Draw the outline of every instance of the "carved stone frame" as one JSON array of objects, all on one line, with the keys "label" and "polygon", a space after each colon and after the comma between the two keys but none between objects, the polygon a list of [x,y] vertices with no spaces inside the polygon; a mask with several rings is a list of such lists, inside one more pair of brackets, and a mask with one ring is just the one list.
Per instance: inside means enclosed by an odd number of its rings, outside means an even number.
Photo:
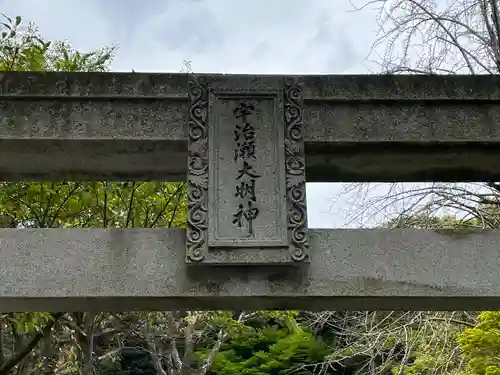
[{"label": "carved stone frame", "polygon": [[[234,249],[210,247],[208,242],[209,220],[208,192],[210,163],[209,152],[209,125],[210,95],[212,90],[203,77],[190,75],[189,84],[188,161],[188,224],[186,236],[186,263],[191,264],[236,265],[288,265],[307,264],[309,260],[307,224],[304,133],[302,116],[303,98],[300,84],[295,79],[283,79],[283,88],[277,88],[280,92],[283,102],[283,122],[284,128],[280,133],[284,138],[284,158],[282,166],[285,172],[288,244],[284,246],[256,246]],[[255,90],[251,96],[267,96],[271,94],[267,91]]]}]

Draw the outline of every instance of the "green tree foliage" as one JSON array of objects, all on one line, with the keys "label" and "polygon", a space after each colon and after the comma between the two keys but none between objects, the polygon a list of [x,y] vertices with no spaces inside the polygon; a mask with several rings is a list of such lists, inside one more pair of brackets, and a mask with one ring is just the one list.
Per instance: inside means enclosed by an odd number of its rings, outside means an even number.
[{"label": "green tree foliage", "polygon": [[[185,198],[186,194],[185,183],[165,182],[78,182],[64,181],[58,182],[18,181],[0,183],[0,226],[5,227],[43,228],[58,227],[176,227],[185,225]],[[145,350],[132,347],[124,354],[120,351],[106,353],[99,349],[108,347],[104,332],[98,336],[101,330],[114,330],[118,320],[84,313],[63,314],[58,324],[54,325],[53,313],[19,313],[0,316],[0,374],[5,374],[15,369],[18,374],[27,374],[37,370],[70,374],[89,374],[93,367],[105,368],[110,371],[118,369],[117,361],[132,357],[131,351],[138,350],[137,355],[142,355]],[[66,41],[46,41],[33,24],[23,25],[21,17],[4,17],[0,39],[0,71],[107,71],[116,47],[106,47],[87,53],[75,50]],[[55,339],[64,341],[54,353],[51,342]],[[95,337],[99,337],[102,342],[94,343]],[[130,328],[121,326],[120,331]]]},{"label": "green tree foliage", "polygon": [[[260,313],[236,329],[221,347],[215,357],[209,374],[240,375],[279,375],[291,372],[301,375],[317,373],[329,352],[327,345],[311,333],[300,328],[293,316],[285,315],[279,317],[279,313],[273,316],[268,313]],[[201,360],[205,361],[211,351],[207,349],[200,349],[197,354]]]},{"label": "green tree foliage", "polygon": [[484,312],[479,315],[476,327],[465,329],[460,335],[458,340],[461,346],[463,356],[467,362],[467,375],[500,375],[500,312],[497,311],[493,312]]},{"label": "green tree foliage", "polygon": [[116,47],[114,46],[108,47],[106,46],[88,53],[84,53],[74,50],[69,43],[62,41],[46,41],[39,33],[37,27],[33,24],[24,25],[20,16],[13,18],[3,15],[4,20],[1,24],[3,28],[0,35],[0,70],[5,71],[69,71],[73,72],[80,71],[107,71],[112,60]]},{"label": "green tree foliage", "polygon": [[[414,215],[401,215],[396,218],[390,220],[382,226],[386,228],[405,228],[424,229],[463,230],[484,228],[483,224],[481,220],[477,218],[458,219],[456,216],[450,215],[432,215],[416,214]],[[488,218],[484,216],[483,220],[487,220]]]}]

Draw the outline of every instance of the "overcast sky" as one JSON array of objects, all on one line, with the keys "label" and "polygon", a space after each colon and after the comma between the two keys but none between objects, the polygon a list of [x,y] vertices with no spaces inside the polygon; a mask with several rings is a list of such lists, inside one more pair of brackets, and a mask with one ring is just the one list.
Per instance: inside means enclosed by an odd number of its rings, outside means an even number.
[{"label": "overcast sky", "polygon": [[[182,60],[191,61],[194,72],[324,74],[370,73],[363,62],[375,37],[377,28],[375,10],[354,11],[349,0],[253,0],[249,1],[227,0],[0,0],[0,11],[12,17],[19,15],[26,21],[35,21],[46,40],[66,39],[77,49],[87,51],[113,43],[118,44],[119,49],[112,67],[113,71],[178,72],[183,68]],[[309,227],[342,227],[347,223],[352,197],[344,196],[332,206],[342,187],[338,184],[308,184]],[[364,0],[350,0],[360,6]]]}]

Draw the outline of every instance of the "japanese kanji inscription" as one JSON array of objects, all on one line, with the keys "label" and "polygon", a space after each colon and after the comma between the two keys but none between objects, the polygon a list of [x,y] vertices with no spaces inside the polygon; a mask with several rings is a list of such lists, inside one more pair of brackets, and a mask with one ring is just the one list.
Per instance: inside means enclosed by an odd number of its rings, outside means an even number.
[{"label": "japanese kanji inscription", "polygon": [[241,160],[241,167],[236,178],[235,196],[242,200],[238,205],[237,211],[233,215],[233,224],[236,224],[241,229],[243,225],[244,220],[248,228],[248,236],[253,236],[253,221],[259,216],[259,210],[256,206],[256,197],[255,188],[256,182],[261,176],[256,173],[252,161],[256,160],[255,149],[256,149],[255,140],[255,126],[248,117],[255,113],[255,106],[250,102],[243,101],[237,105],[233,112],[237,120],[241,120],[241,123],[236,122],[236,130],[234,130],[234,140],[236,144],[234,151],[234,159],[236,162]]},{"label": "japanese kanji inscription", "polygon": [[193,76],[189,85],[190,108],[188,150],[188,178],[189,190],[187,245],[186,262],[191,263],[230,265],[238,264],[251,265],[303,264],[309,262],[308,247],[301,89],[299,83],[282,81],[281,87],[258,89],[251,87],[228,88],[218,83],[204,82]]}]

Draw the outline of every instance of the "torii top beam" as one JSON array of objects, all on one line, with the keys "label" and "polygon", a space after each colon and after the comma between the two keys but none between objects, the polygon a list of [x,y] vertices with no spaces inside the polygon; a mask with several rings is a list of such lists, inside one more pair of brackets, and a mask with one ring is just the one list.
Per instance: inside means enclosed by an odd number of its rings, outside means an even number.
[{"label": "torii top beam", "polygon": [[[498,163],[500,135],[500,76],[317,75],[301,76],[200,74],[196,76],[218,86],[236,89],[244,86],[259,91],[279,86],[287,76],[302,83],[304,135],[306,158],[307,182],[366,181],[459,181],[499,180],[500,168]],[[0,179],[164,179],[185,180],[187,170],[188,84],[191,74],[97,73],[54,73],[8,72],[0,76]]]}]

